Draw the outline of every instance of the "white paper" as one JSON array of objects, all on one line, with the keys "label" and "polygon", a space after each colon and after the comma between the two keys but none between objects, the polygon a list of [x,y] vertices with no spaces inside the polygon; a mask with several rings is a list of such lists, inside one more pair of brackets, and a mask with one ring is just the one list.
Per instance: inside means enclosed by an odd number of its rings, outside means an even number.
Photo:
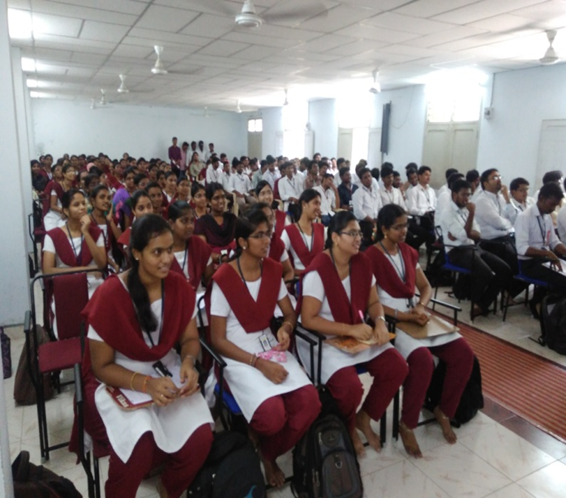
[{"label": "white paper", "polygon": [[566,273],[566,262],[562,260],[559,260],[558,262],[561,269],[560,270],[554,265],[556,264],[551,264],[551,262],[550,261],[543,263],[543,266],[545,266],[555,271],[558,271],[562,273]]}]

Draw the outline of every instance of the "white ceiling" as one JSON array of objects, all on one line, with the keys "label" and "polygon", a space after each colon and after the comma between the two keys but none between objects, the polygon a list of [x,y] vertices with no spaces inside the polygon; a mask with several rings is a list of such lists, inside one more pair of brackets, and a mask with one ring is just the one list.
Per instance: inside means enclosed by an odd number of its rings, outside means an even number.
[{"label": "white ceiling", "polygon": [[[379,67],[381,84],[385,89],[419,83],[432,71],[473,65],[488,73],[537,66],[548,45],[544,30],[557,29],[555,49],[566,58],[566,0],[320,0],[328,9],[325,14],[293,22],[267,23],[257,29],[236,28],[233,13],[239,11],[244,1],[201,0],[8,0],[12,44],[21,48],[22,56],[36,61],[27,78],[38,81],[35,90],[39,96],[77,100],[90,104],[92,98],[99,99],[101,87],[106,91],[109,101],[151,105],[203,106],[234,111],[239,100],[243,110],[283,104],[285,90],[308,99],[334,97],[361,82],[366,86],[373,70]],[[304,8],[306,0],[254,0],[257,12],[267,17],[288,8]],[[14,19],[30,16],[23,11],[31,12],[33,34],[29,39],[14,38]],[[159,76],[150,72],[156,58],[153,48],[155,44],[164,46],[162,59],[170,74]],[[129,94],[117,94],[120,73],[126,74]]]}]

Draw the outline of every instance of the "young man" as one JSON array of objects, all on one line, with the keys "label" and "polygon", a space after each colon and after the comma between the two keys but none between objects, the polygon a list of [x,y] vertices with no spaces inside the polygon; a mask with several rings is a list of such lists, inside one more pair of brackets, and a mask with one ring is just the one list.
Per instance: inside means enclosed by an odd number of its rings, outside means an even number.
[{"label": "young man", "polygon": [[215,150],[214,149],[214,143],[209,143],[208,145],[209,149],[205,154],[205,161],[208,161],[212,156],[216,154]]},{"label": "young man", "polygon": [[446,192],[451,193],[450,191],[450,187],[448,183],[450,176],[456,173],[459,173],[457,169],[453,168],[449,168],[445,171],[445,175],[446,183],[439,190],[437,196],[438,199],[442,193]]},{"label": "young man", "polygon": [[324,225],[328,226],[336,208],[337,204],[338,194],[333,182],[333,177],[330,173],[325,173],[322,178],[321,186],[314,187],[321,195],[321,220]]},{"label": "young man", "polygon": [[313,160],[309,163],[307,171],[307,175],[305,178],[303,186],[304,190],[311,189],[317,186],[320,186],[319,168],[318,161]]},{"label": "young man", "polygon": [[393,167],[388,164],[383,164],[381,171],[381,179],[383,186],[379,191],[382,206],[390,204],[397,204],[406,210],[406,204],[400,191],[393,186],[393,182],[394,174]]},{"label": "young man", "polygon": [[211,164],[207,167],[206,172],[206,185],[211,184],[209,183],[216,182],[222,184],[224,180],[222,180],[224,175],[223,171],[220,167],[220,163],[219,158],[215,156],[212,160]]},{"label": "young man", "polygon": [[474,299],[475,307],[472,311],[472,318],[486,313],[502,288],[509,288],[513,279],[511,268],[502,260],[493,254],[474,246],[474,242],[480,239],[480,228],[475,219],[475,205],[470,202],[471,192],[471,185],[462,178],[451,183],[451,201],[441,215],[439,221],[442,231],[446,251],[454,264],[473,271],[472,278],[472,294]]},{"label": "young man", "polygon": [[341,182],[338,187],[338,191],[340,200],[340,208],[350,210],[348,211],[353,211],[353,206],[352,197],[354,193],[358,188],[358,186],[352,183],[352,176],[349,168],[345,166],[341,167],[339,172],[340,174]]},{"label": "young man", "polygon": [[358,219],[363,236],[362,245],[366,247],[372,244],[373,236],[373,232],[376,225],[377,216],[381,206],[379,193],[373,184],[373,179],[370,169],[364,167],[357,172],[360,179],[360,187],[352,194],[353,211],[354,215]]},{"label": "young man", "polygon": [[267,161],[263,160],[262,160],[260,164],[260,168],[259,168],[253,173],[252,178],[252,188],[255,190],[259,182],[263,180],[263,176],[267,170],[268,166],[267,165]]},{"label": "young man", "polygon": [[405,167],[406,171],[407,181],[403,185],[403,190],[406,198],[408,194],[408,191],[414,187],[418,184],[418,174],[417,176],[418,166],[414,163],[410,163]]},{"label": "young man", "polygon": [[275,187],[275,181],[281,177],[280,172],[276,168],[276,164],[277,160],[273,156],[269,155],[266,157],[267,169],[263,175],[263,180],[266,180],[270,185],[273,190]]},{"label": "young man", "polygon": [[179,167],[181,175],[186,175],[186,171],[189,163],[188,150],[189,144],[185,141],[182,145],[181,150],[181,154],[180,163]]},{"label": "young man", "polygon": [[303,190],[299,177],[295,176],[293,163],[287,161],[282,167],[284,176],[279,180],[278,187],[281,200],[284,201],[284,211],[288,210],[290,204],[297,204],[300,196]]},{"label": "young man", "polygon": [[240,206],[244,206],[247,203],[251,205],[258,201],[249,193],[251,189],[251,182],[248,176],[244,172],[244,165],[240,160],[236,166],[236,173],[232,174],[230,178],[230,191],[234,193],[236,197],[236,201]]},{"label": "young man", "polygon": [[528,196],[529,190],[529,183],[526,179],[519,177],[511,181],[509,188],[511,196],[510,197],[511,202],[516,211],[517,215],[524,211],[529,207],[535,203],[535,201],[532,197]]},{"label": "young man", "polygon": [[172,137],[172,144],[168,150],[168,155],[172,169],[175,171],[179,171],[181,159],[181,149],[177,145],[177,137]]},{"label": "young man", "polygon": [[472,202],[475,202],[476,197],[481,192],[481,188],[479,188],[480,184],[480,173],[475,169],[471,169],[466,174],[466,180],[470,183],[472,190]]}]

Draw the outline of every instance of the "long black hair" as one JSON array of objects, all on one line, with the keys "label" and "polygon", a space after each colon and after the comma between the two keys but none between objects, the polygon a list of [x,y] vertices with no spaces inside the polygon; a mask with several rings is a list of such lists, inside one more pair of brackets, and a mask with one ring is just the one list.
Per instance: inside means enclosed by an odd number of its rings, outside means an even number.
[{"label": "long black hair", "polygon": [[376,240],[378,241],[384,239],[383,228],[388,229],[394,225],[396,219],[402,216],[407,215],[407,212],[400,206],[396,204],[387,204],[381,208],[378,214],[377,223],[377,227]]},{"label": "long black hair", "polygon": [[312,189],[307,189],[303,191],[299,198],[297,211],[295,217],[295,221],[298,222],[302,214],[303,208],[302,206],[303,202],[307,204],[317,197],[322,197],[319,191]]},{"label": "long black hair", "polygon": [[251,234],[255,231],[260,224],[264,223],[269,226],[269,222],[265,213],[261,210],[253,210],[238,218],[236,223],[235,232],[236,249],[235,250],[235,257],[239,257],[242,252],[242,248],[238,242],[239,238],[248,239]]},{"label": "long black hair", "polygon": [[215,193],[220,190],[224,191],[224,188],[222,184],[218,182],[210,182],[206,187],[205,191],[206,197],[208,201],[211,201]]},{"label": "long black hair", "polygon": [[86,197],[83,191],[78,189],[72,188],[64,192],[64,193],[61,199],[61,204],[63,209],[69,209],[71,204],[72,200],[76,194],[80,194],[84,197],[87,198]]},{"label": "long black hair", "polygon": [[133,257],[133,249],[141,253],[148,245],[150,240],[167,232],[171,233],[172,231],[166,220],[159,216],[154,214],[147,214],[133,223],[131,231],[129,248],[131,267],[127,277],[127,287],[134,304],[138,321],[142,330],[148,333],[154,331],[157,327],[157,319],[152,311],[147,290],[141,281],[139,275],[139,261]]},{"label": "long black hair", "polygon": [[134,211],[137,205],[142,198],[147,198],[151,200],[148,194],[145,190],[136,190],[131,196],[129,200],[130,202],[132,211]]},{"label": "long black hair", "polygon": [[325,249],[329,249],[333,247],[332,234],[335,233],[340,233],[351,221],[356,221],[356,217],[352,212],[348,211],[342,211],[337,213],[332,217],[328,227],[327,237],[325,245]]},{"label": "long black hair", "polygon": [[192,208],[187,202],[183,201],[175,201],[169,205],[168,210],[168,219],[171,221],[175,221],[184,215],[188,212],[193,212]]}]

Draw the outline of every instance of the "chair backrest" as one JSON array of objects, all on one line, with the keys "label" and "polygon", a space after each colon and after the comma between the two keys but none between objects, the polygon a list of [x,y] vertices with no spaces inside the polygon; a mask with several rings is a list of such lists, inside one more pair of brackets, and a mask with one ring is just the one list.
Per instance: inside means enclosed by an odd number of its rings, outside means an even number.
[{"label": "chair backrest", "polygon": [[80,336],[80,330],[82,318],[80,314],[88,302],[88,289],[87,276],[84,272],[79,274],[63,275],[59,275],[53,279],[53,292],[55,303],[55,314],[57,322],[57,331],[59,339],[67,339]]}]

